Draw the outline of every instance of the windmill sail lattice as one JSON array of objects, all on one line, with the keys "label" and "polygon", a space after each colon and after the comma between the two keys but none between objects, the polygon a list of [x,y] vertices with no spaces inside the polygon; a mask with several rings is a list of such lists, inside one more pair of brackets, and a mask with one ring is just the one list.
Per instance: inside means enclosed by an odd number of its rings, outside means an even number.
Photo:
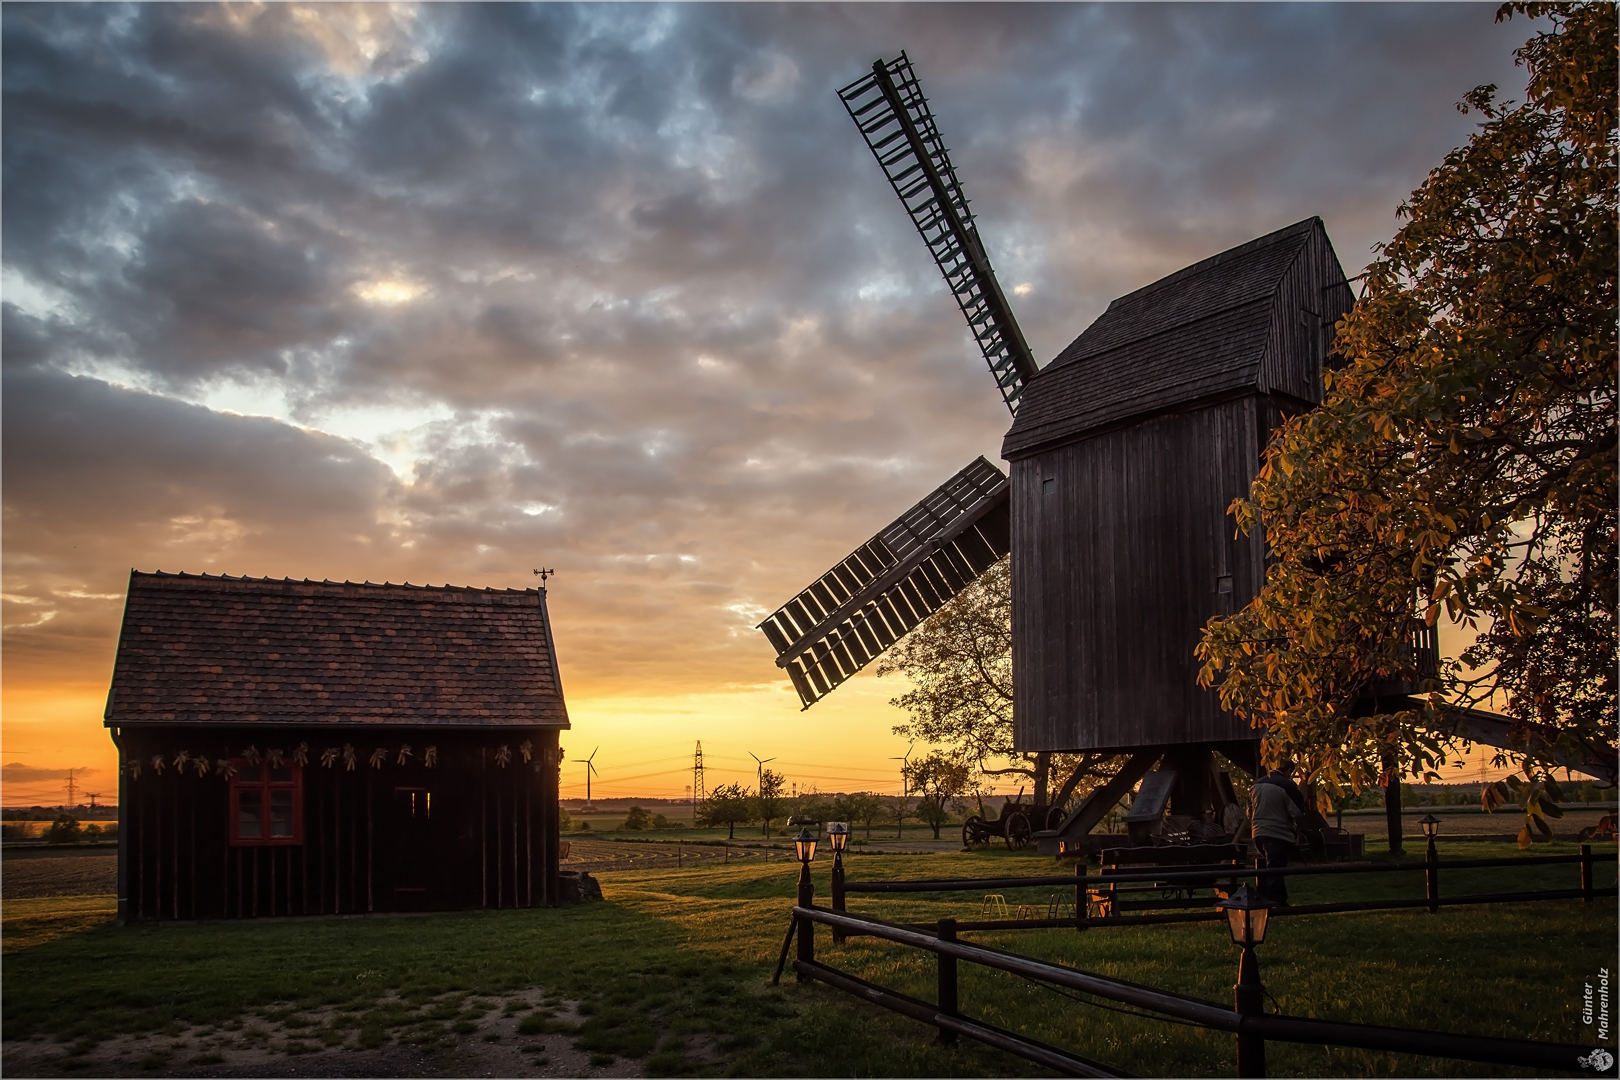
[{"label": "windmill sail lattice", "polygon": [[806,708],[853,675],[963,589],[1009,551],[1008,481],[1001,471],[981,456],[906,512],[759,625],[778,653],[777,665],[786,669]]},{"label": "windmill sail lattice", "polygon": [[908,58],[903,52],[895,62],[875,61],[872,73],[839,91],[839,95],[915,224],[966,318],[1010,411],[1015,412],[1025,383],[1036,374],[1037,365],[997,283],[947,151]]}]

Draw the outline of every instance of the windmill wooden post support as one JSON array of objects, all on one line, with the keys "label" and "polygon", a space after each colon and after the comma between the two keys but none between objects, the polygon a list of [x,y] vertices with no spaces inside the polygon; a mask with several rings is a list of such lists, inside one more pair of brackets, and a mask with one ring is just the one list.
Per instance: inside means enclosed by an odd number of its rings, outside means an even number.
[{"label": "windmill wooden post support", "polygon": [[544,906],[571,900],[558,868],[558,733],[569,726],[542,589],[503,590],[135,572],[131,577],[105,718],[120,756],[119,916],[121,921],[331,914]]},{"label": "windmill wooden post support", "polygon": [[1354,300],[1320,219],[1309,218],[1197,263],[1119,299],[1050,363],[1039,369],[997,283],[958,178],[909,61],[903,53],[839,92],[841,98],[916,227],[967,321],[1014,421],[1002,444],[1011,476],[979,457],[760,624],[807,708],[940,608],[1002,555],[1012,555],[1015,744],[1020,751],[1125,755],[1125,767],[1036,840],[1049,853],[1079,846],[1112,807],[1148,776],[1132,805],[1129,830],[1142,843],[1162,842],[1167,828],[1194,842],[1232,834],[1235,799],[1230,778],[1215,768],[1215,752],[1248,771],[1258,768],[1257,732],[1221,709],[1215,692],[1198,687],[1194,648],[1208,618],[1239,611],[1261,588],[1266,567],[1263,530],[1237,538],[1226,507],[1250,488],[1271,431],[1288,416],[1318,405],[1336,321]]}]

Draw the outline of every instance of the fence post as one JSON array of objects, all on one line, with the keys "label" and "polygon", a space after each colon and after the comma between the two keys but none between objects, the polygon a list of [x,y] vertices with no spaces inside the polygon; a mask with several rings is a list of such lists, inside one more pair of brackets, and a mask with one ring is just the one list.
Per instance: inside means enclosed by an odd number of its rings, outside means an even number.
[{"label": "fence post", "polygon": [[[1234,988],[1234,1011],[1244,1016],[1264,1014],[1264,992],[1258,973],[1258,965],[1252,948],[1244,948],[1241,952],[1239,978]],[[1266,1077],[1266,1048],[1263,1036],[1240,1029],[1237,1035],[1237,1077]]]},{"label": "fence post", "polygon": [[[808,919],[803,919],[798,929],[797,959],[809,963],[814,963],[814,922]],[[805,908],[814,907],[814,892],[808,863],[802,863],[798,892],[798,906]],[[799,972],[796,976],[797,981],[803,982],[807,977]]]},{"label": "fence post", "polygon": [[[833,910],[841,913],[846,911],[845,900],[844,877],[845,873],[840,852],[835,854],[831,874],[831,906]],[[835,927],[832,934],[833,944],[841,944],[846,938],[846,934],[841,928]]]},{"label": "fence post", "polygon": [[1427,911],[1431,914],[1438,913],[1440,903],[1438,873],[1438,858],[1434,842],[1432,838],[1428,842],[1425,857],[1426,889],[1426,896],[1428,903]]},{"label": "fence post", "polygon": [[1403,854],[1401,811],[1400,778],[1398,772],[1391,770],[1390,779],[1384,790],[1384,800],[1388,848],[1391,855]]},{"label": "fence post", "polygon": [[1593,902],[1595,894],[1594,883],[1594,871],[1592,853],[1592,848],[1590,844],[1581,844],[1578,849],[1581,857],[1580,866],[1580,885],[1583,895],[1583,902],[1589,904]]},{"label": "fence post", "polygon": [[[940,952],[938,956],[938,973],[937,1006],[940,1013],[953,1017],[958,1015],[957,958]],[[938,939],[943,942],[955,942],[957,937],[955,919],[947,917],[938,919],[937,928]],[[956,1043],[956,1032],[941,1028],[938,1033],[937,1042],[948,1045]]]},{"label": "fence post", "polygon": [[1083,851],[1081,856],[1076,866],[1075,907],[1077,930],[1082,931],[1087,928],[1088,912],[1087,860]]}]

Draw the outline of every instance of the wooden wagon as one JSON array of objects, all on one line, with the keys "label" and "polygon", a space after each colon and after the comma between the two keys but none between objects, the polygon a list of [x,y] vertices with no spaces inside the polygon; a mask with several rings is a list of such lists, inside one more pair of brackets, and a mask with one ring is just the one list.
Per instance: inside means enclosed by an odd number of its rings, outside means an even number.
[{"label": "wooden wagon", "polygon": [[988,843],[995,838],[1003,839],[1009,849],[1019,849],[1029,845],[1035,832],[1057,827],[1063,818],[1062,808],[1033,802],[1023,804],[1021,790],[1019,795],[1004,802],[996,819],[985,817],[981,803],[980,814],[971,816],[964,821],[962,833],[964,848]]}]

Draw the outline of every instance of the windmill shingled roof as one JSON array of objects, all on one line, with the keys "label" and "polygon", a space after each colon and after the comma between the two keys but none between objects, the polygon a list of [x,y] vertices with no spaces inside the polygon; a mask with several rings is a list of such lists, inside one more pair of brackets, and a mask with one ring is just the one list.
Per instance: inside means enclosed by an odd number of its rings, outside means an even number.
[{"label": "windmill shingled roof", "polygon": [[108,725],[191,722],[483,726],[568,726],[543,591],[177,574],[132,572],[106,715]]},{"label": "windmill shingled roof", "polygon": [[1003,456],[1012,457],[1092,429],[1256,383],[1267,340],[1276,289],[1322,222],[1313,217],[1205,259],[1119,298],[1026,386],[1020,407],[1003,445]]}]

